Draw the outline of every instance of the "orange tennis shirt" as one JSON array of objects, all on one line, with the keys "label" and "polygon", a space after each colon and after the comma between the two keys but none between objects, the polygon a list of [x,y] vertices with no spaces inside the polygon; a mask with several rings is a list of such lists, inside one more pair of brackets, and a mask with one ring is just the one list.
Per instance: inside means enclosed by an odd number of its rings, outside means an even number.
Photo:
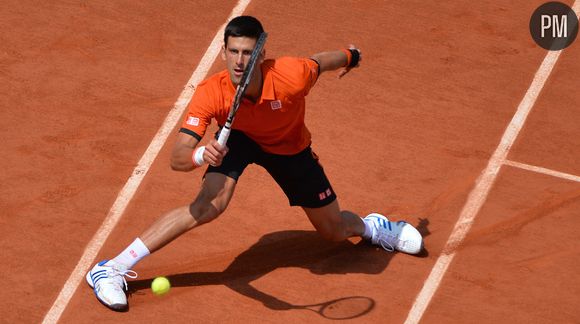
[{"label": "orange tennis shirt", "polygon": [[[318,66],[316,62],[310,59],[285,57],[273,60],[265,60],[261,65],[263,80],[262,96],[255,102],[243,97],[231,129],[240,130],[253,140],[266,152],[283,155],[290,155],[298,153],[310,145],[311,135],[304,122],[305,114],[305,97],[318,78]],[[230,79],[228,71],[224,70],[214,75],[200,83],[190,103],[180,131],[192,135],[199,140],[203,137],[213,117],[220,127],[224,125],[230,110],[235,93],[235,89]]]}]

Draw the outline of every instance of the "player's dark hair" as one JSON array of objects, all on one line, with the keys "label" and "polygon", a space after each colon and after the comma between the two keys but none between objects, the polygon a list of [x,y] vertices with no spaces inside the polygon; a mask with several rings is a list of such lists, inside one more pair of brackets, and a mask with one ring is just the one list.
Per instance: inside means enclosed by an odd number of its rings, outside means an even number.
[{"label": "player's dark hair", "polygon": [[239,16],[232,19],[227,25],[225,29],[224,36],[224,43],[227,47],[227,41],[229,36],[236,37],[248,37],[258,39],[260,35],[264,32],[262,25],[255,17],[249,16]]}]

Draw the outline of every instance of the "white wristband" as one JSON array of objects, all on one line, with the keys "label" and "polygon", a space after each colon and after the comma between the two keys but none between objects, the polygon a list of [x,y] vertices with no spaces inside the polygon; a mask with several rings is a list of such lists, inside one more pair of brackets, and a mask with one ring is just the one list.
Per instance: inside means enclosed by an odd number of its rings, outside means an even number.
[{"label": "white wristband", "polygon": [[204,163],[203,154],[205,150],[205,146],[201,146],[194,151],[193,156],[193,163],[198,167],[203,165]]}]

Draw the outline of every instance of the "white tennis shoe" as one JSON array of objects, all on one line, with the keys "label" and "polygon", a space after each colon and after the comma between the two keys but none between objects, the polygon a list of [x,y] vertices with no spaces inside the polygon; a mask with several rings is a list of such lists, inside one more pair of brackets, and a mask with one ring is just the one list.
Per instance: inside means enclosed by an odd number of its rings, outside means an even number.
[{"label": "white tennis shoe", "polygon": [[375,213],[371,213],[362,220],[371,225],[372,233],[371,242],[376,245],[378,245],[391,253],[395,250],[410,254],[418,254],[423,249],[423,240],[421,235],[417,229],[411,225],[403,221],[393,222],[388,220],[388,218],[382,215]]},{"label": "white tennis shoe", "polygon": [[123,266],[112,261],[104,260],[95,265],[86,275],[86,282],[92,287],[97,298],[100,302],[109,308],[116,311],[126,311],[128,307],[126,292],[128,288],[125,276],[132,278],[137,278],[137,273],[131,270],[127,270]]}]

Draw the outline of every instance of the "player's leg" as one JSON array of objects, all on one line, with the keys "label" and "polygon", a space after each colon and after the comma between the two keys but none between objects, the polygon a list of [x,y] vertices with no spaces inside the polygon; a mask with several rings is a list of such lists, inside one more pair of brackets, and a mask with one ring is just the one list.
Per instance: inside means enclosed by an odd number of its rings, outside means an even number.
[{"label": "player's leg", "polygon": [[317,230],[325,238],[335,241],[343,240],[351,236],[359,235],[375,244],[380,246],[389,251],[396,250],[411,254],[418,254],[422,248],[422,238],[419,232],[411,225],[405,222],[392,222],[382,215],[374,213],[362,219],[352,212],[340,211],[336,196],[322,167],[318,161],[318,157],[308,148],[296,155],[286,156],[265,155],[262,164],[274,178],[281,187],[289,199],[290,205],[302,207]]},{"label": "player's leg", "polygon": [[339,211],[338,203],[336,199],[330,204],[326,206],[317,208],[303,208],[310,221],[319,233],[326,239],[334,241],[340,241],[353,236],[360,236],[374,244],[380,246],[386,250],[391,252],[395,250],[411,254],[418,254],[422,249],[422,236],[413,226],[403,221],[394,222],[389,220],[386,216],[376,213],[372,213],[368,215],[363,219],[351,212],[347,211]]},{"label": "player's leg", "polygon": [[125,276],[132,278],[136,277],[136,273],[130,269],[144,257],[156,251],[186,232],[198,226],[211,221],[218,217],[226,208],[234,192],[236,180],[220,173],[207,173],[203,182],[201,190],[193,203],[187,206],[181,207],[164,214],[154,223],[138,238],[112,260],[105,260],[100,262],[89,271],[86,276],[87,283],[92,287],[98,300],[106,306],[117,311],[125,311],[128,307],[125,291],[127,287]]},{"label": "player's leg", "polygon": [[142,234],[141,239],[150,252],[154,252],[192,228],[214,220],[225,210],[232,197],[237,181],[247,166],[254,161],[258,146],[241,132],[234,130],[230,133],[228,144],[229,149],[220,166],[208,166],[200,192],[192,204],[173,210],[165,215]]},{"label": "player's leg", "polygon": [[175,209],[167,213],[160,218],[139,237],[151,253],[156,251],[186,232],[198,226],[209,222],[215,219],[225,210],[231,199],[236,185],[236,180],[220,173],[207,173],[202,184],[202,187],[198,195],[192,204]]},{"label": "player's leg", "polygon": [[324,238],[334,241],[340,241],[352,236],[358,236],[363,234],[365,228],[362,219],[357,215],[348,211],[341,211],[334,192],[315,153],[309,147],[299,153],[289,156],[283,156],[263,153],[258,163],[266,168],[288,197],[290,205],[302,207],[315,228]]},{"label": "player's leg", "polygon": [[341,211],[339,207],[338,200],[334,200],[329,204],[325,206],[317,208],[312,208],[302,207],[312,224],[322,237],[328,240],[335,241],[340,241],[353,236],[362,236],[365,229],[364,221],[357,215],[349,211]]},{"label": "player's leg", "polygon": [[223,160],[221,165],[216,167],[208,166],[199,194],[193,203],[188,206],[180,207],[165,214],[115,258],[110,261],[104,261],[96,265],[87,275],[87,282],[93,287],[97,298],[108,307],[115,310],[127,310],[127,304],[125,292],[127,286],[124,276],[131,277],[133,273],[130,269],[145,256],[161,248],[184,233],[202,224],[209,222],[219,216],[226,208],[232,197],[237,180],[241,175],[248,164],[252,162],[256,147],[242,134],[236,131],[232,131],[228,143],[230,150]]}]

